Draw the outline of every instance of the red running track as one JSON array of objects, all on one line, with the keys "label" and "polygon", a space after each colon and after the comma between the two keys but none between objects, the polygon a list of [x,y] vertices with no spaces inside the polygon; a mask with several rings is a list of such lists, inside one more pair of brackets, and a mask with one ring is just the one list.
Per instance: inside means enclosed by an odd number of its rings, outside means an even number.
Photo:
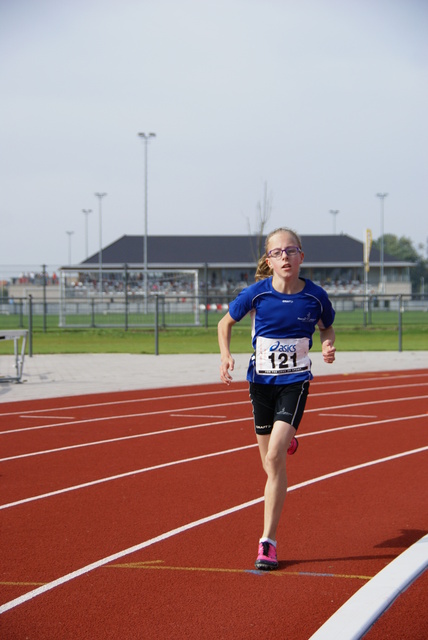
[{"label": "red running track", "polygon": [[[247,384],[215,385],[52,399],[1,405],[0,440],[2,445],[1,544],[2,553],[0,637],[5,640],[186,638],[306,640],[345,602],[373,576],[427,532],[428,371],[415,371],[333,376],[313,381],[304,420],[299,430],[300,448],[288,462],[289,492],[278,536],[279,572],[266,573],[254,571],[257,542],[262,530],[264,476],[255,442]],[[397,639],[426,640],[428,625],[421,602],[426,601],[427,577],[425,573],[395,602],[366,635],[370,640]]]}]

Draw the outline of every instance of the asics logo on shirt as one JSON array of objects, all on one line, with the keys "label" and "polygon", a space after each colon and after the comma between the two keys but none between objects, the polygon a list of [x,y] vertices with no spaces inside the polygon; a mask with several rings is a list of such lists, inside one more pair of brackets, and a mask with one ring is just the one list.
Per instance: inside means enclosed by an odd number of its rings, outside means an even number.
[{"label": "asics logo on shirt", "polygon": [[283,344],[282,345],[280,341],[277,341],[270,346],[269,351],[274,352],[274,351],[295,353],[296,351],[296,344]]}]

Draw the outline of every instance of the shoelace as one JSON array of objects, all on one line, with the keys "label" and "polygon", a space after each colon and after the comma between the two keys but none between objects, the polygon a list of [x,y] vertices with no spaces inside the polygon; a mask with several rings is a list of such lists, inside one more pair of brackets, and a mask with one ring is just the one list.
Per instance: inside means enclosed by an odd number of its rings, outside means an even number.
[{"label": "shoelace", "polygon": [[270,545],[269,542],[265,541],[262,542],[263,550],[263,555],[267,557],[270,557],[269,553],[269,549]]}]

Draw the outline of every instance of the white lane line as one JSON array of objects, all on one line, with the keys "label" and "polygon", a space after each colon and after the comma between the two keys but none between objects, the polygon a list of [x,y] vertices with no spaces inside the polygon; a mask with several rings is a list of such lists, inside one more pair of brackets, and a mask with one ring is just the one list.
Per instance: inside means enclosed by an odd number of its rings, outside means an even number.
[{"label": "white lane line", "polygon": [[[111,415],[98,417],[86,418],[69,422],[67,426],[71,425],[93,423],[125,419],[140,418],[150,416],[169,415],[171,412],[171,408],[162,410],[135,413],[119,415]],[[0,432],[1,435],[23,432],[27,432],[65,426],[65,423],[54,423],[56,424],[44,425],[40,425],[32,427],[14,429]],[[220,407],[224,407],[240,405],[249,405],[248,400],[232,403],[226,403],[207,405],[202,405],[197,407],[189,406],[182,409],[184,411],[205,410]]]},{"label": "white lane line", "polygon": [[428,566],[428,533],[402,553],[361,588],[341,607],[311,636],[310,640],[330,640],[335,637],[344,640],[358,640],[363,637],[372,625],[397,598],[403,592],[421,575]]},{"label": "white lane line", "polygon": [[[98,568],[136,552],[201,525],[250,507],[262,502],[264,498],[263,496],[236,506],[197,520],[145,541],[92,563],[52,581],[0,606],[0,614],[5,612],[44,593]],[[409,451],[340,470],[305,481],[289,487],[289,492],[347,473],[418,453],[428,450],[428,446],[422,448]]]},{"label": "white lane line", "polygon": [[[17,506],[43,499],[94,486],[108,482],[144,473],[155,470],[158,470],[182,464],[210,458],[217,457],[221,455],[247,450],[256,447],[258,443],[253,444],[194,457],[169,462],[134,470],[111,476],[105,477],[79,484],[15,501],[0,505],[0,511]],[[428,450],[428,447],[413,450],[407,453],[397,454],[379,460],[383,462],[412,453],[417,453],[421,451]],[[377,461],[360,464],[347,470],[350,471],[377,463]],[[322,479],[332,477],[336,472],[321,477]],[[300,485],[295,485],[296,487],[305,486],[304,483]],[[342,473],[342,470],[336,473]]]},{"label": "white lane line", "polygon": [[344,418],[342,417],[353,418],[364,418],[368,419],[371,418],[373,419],[379,417],[376,415],[359,414],[331,413],[319,413],[319,416],[326,417],[339,417]]},{"label": "white lane line", "polygon": [[[170,395],[159,395],[143,398],[135,398],[112,401],[107,401],[94,403],[69,405],[62,407],[55,406],[51,408],[45,407],[38,409],[30,409],[26,411],[13,411],[0,413],[0,417],[7,416],[23,415],[26,413],[36,413],[39,411],[48,412],[50,411],[84,409],[99,407],[107,407],[119,405],[141,403],[170,400],[198,397],[204,397],[218,395],[224,395],[226,392],[223,384],[218,391],[207,391],[201,392]],[[233,389],[227,388],[227,394],[234,393],[241,393],[247,389],[243,389],[235,388]],[[69,396],[66,400],[70,401]]]},{"label": "white lane line", "polygon": [[404,416],[388,419],[365,422],[352,425],[347,425],[340,427],[330,428],[304,434],[296,434],[301,438],[312,436],[317,436],[322,435],[328,433],[335,433],[340,431],[349,430],[356,428],[393,423],[416,419],[427,419],[428,413],[423,413],[423,414]]},{"label": "white lane line", "polygon": [[[382,404],[396,402],[403,402],[416,400],[427,399],[428,395],[419,395],[406,397],[399,397],[381,400],[377,399],[370,401],[340,404],[332,406],[317,408],[307,408],[304,413],[318,412],[324,410],[333,410],[351,407],[358,407]],[[168,414],[176,410],[169,408],[170,409],[134,413],[111,415],[100,417],[86,418],[68,423],[71,424],[83,424],[87,423],[138,417],[152,416]],[[241,401],[229,402],[210,404],[212,405],[189,406],[181,409],[178,411],[191,411],[233,406],[242,405],[248,405],[248,399]],[[64,427],[63,422],[45,425],[39,425],[32,427],[20,428],[0,431],[0,436],[8,434],[58,427]],[[354,390],[347,391],[338,391],[333,394],[331,392],[323,393],[312,393],[310,397],[312,399],[318,397],[328,396],[330,399],[332,395],[348,394]],[[365,391],[373,391],[373,388],[361,390],[355,390],[356,392]],[[408,385],[410,387],[425,386],[427,385]],[[34,415],[34,410],[26,412]],[[18,415],[24,415],[21,411]]]},{"label": "white lane line", "polygon": [[196,527],[252,506],[260,502],[263,498],[253,500],[187,524],[145,541],[139,544],[106,557],[63,576],[53,581],[24,594],[21,596],[0,606],[0,614],[1,614],[48,591],[112,562],[120,559],[127,555],[131,554],[180,534],[188,531]]},{"label": "white lane line", "polygon": [[252,418],[244,417],[246,418],[242,418],[195,424],[197,425],[186,425],[186,426],[151,432],[147,432],[140,434],[136,434],[128,436],[124,436],[85,443],[81,443],[74,445],[69,445],[62,447],[48,450],[36,451],[0,459],[0,462],[3,462],[46,454],[53,453],[99,445],[147,437],[173,433],[207,427],[215,426],[252,420]]},{"label": "white lane line", "polygon": [[[377,386],[372,386],[364,388],[358,389],[352,389],[334,390],[333,395],[339,395],[355,393],[360,393],[384,391],[389,391],[399,389],[423,387],[425,388],[428,386],[427,383],[414,383],[416,384],[399,385]],[[326,392],[313,394],[309,397],[319,396],[317,397],[328,396],[332,396],[331,390]]]},{"label": "white lane line", "polygon": [[[349,377],[354,374],[334,374],[334,371],[331,375],[325,376],[318,376],[314,370],[315,379],[311,383],[311,385],[334,385],[334,386],[346,384],[375,382],[393,381],[396,380],[409,379],[413,380],[426,378],[428,375],[428,370],[418,370],[417,373],[413,372],[409,374],[403,374],[396,372],[392,372],[393,375],[386,374],[383,372],[373,372],[369,377],[355,378]],[[335,378],[339,375],[345,376],[339,379]]]},{"label": "white lane line", "polygon": [[[253,421],[253,417],[245,417],[226,420],[190,425],[163,430],[113,438],[70,445],[53,449],[31,452],[3,458],[0,458],[0,462],[10,461],[70,450],[113,443],[152,436],[161,435],[207,427],[240,422]],[[326,433],[333,433],[346,430],[375,425],[387,424],[415,419],[426,418],[428,414],[421,414],[382,420],[365,422],[312,432],[298,434],[299,438],[310,437],[316,435],[322,435]]]},{"label": "white lane line", "polygon": [[178,413],[172,413],[171,412],[170,417],[196,418],[222,419],[226,419],[227,416],[223,415],[195,414],[188,413],[190,414],[181,413],[177,412]]},{"label": "white lane line", "polygon": [[[390,404],[396,402],[403,402],[416,400],[427,399],[428,395],[424,396],[418,395],[412,397],[385,399],[387,400],[377,400],[355,403],[351,403],[315,408],[307,408],[304,414],[313,413],[318,413],[325,410],[347,409],[354,406],[358,407],[385,404]],[[93,423],[111,420],[117,420],[160,415],[170,414],[171,409],[167,409],[162,411],[146,412],[140,413],[88,418],[69,422],[68,425]],[[21,432],[26,432],[57,427],[64,427],[67,423],[57,423],[48,425],[40,425],[32,427],[15,429],[7,431],[0,432],[0,435],[11,434]],[[248,400],[231,403],[227,403],[183,408],[183,411],[202,410],[218,407],[244,405],[248,406]]]},{"label": "white lane line", "polygon": [[[209,396],[248,392],[246,386],[239,388],[229,388],[225,391],[225,387],[221,385],[218,390],[192,393],[172,394],[162,396],[158,395],[144,398],[135,398],[84,404],[74,404],[61,407],[45,407],[38,409],[30,409],[26,411],[12,411],[1,413],[0,411],[0,416],[6,416],[23,415],[27,413],[36,413],[40,411],[44,412],[73,409],[84,409],[98,407],[106,407],[127,404],[144,403],[152,401],[159,401],[197,397],[205,397]],[[363,382],[365,383],[372,382],[377,379],[374,377],[369,380],[366,377],[354,379],[344,378],[340,380],[330,380],[319,377],[310,382],[312,387],[320,385],[332,384],[336,386],[339,384],[346,384]],[[388,380],[396,380],[410,378],[415,381],[415,375],[398,374],[396,375],[388,376]],[[335,393],[347,393],[369,391],[373,391],[373,387],[362,389],[354,389],[339,391],[335,391]],[[398,385],[394,386],[393,388],[404,388],[416,386],[425,386],[423,382],[414,384]],[[310,394],[312,398],[317,395],[330,395],[331,393]],[[386,387],[377,387],[379,390],[392,388],[390,385]],[[424,376],[420,373],[419,378]]]},{"label": "white lane line", "polygon": [[4,510],[13,507],[43,499],[86,488],[112,481],[152,471],[166,468],[178,465],[210,458],[245,450],[256,447],[257,443],[244,446],[189,458],[169,462],[134,470],[84,483],[68,487],[54,491],[41,494],[6,504],[0,505],[0,510]]}]

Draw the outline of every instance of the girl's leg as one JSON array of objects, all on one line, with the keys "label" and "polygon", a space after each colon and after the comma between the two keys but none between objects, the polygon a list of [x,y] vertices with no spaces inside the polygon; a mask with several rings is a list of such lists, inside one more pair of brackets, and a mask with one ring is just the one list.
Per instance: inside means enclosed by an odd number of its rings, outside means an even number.
[{"label": "girl's leg", "polygon": [[272,432],[270,436],[262,435],[257,435],[257,439],[264,469],[267,475],[267,480],[265,488],[264,519],[264,525],[263,536],[275,541],[277,529],[282,511],[287,491],[287,483],[286,466],[287,450],[292,438],[296,432],[295,428],[283,421],[278,421],[274,423]]}]

